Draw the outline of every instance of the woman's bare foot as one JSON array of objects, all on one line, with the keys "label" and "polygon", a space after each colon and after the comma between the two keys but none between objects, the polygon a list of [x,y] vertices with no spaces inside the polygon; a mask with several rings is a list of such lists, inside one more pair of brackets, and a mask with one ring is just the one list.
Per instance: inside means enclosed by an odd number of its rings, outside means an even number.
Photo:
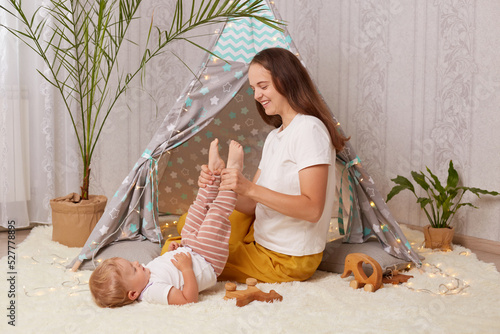
[{"label": "woman's bare foot", "polygon": [[244,155],[243,147],[237,142],[233,140],[232,139],[229,145],[229,151],[227,163],[227,168],[231,168],[236,169],[240,171],[243,169]]},{"label": "woman's bare foot", "polygon": [[210,143],[208,167],[211,172],[215,174],[219,174],[220,176],[220,173],[225,166],[224,162],[219,155],[218,140],[217,138]]}]

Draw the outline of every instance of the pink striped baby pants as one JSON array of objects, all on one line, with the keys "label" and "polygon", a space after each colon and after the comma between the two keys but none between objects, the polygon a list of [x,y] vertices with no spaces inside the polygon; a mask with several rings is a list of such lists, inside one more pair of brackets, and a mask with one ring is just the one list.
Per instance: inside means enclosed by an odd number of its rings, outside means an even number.
[{"label": "pink striped baby pants", "polygon": [[220,176],[215,180],[213,185],[208,185],[204,188],[199,189],[196,199],[190,207],[181,233],[182,241],[182,245],[189,246],[197,253],[203,256],[212,265],[217,276],[219,276],[225,266],[229,252],[228,242],[231,231],[231,225],[229,221],[229,215],[233,212],[236,202],[236,193],[232,191],[219,191],[220,180]]}]

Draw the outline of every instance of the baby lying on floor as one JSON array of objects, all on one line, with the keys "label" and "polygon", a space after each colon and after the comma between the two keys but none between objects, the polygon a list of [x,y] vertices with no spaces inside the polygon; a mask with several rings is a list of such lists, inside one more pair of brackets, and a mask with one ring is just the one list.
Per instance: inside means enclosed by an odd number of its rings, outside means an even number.
[{"label": "baby lying on floor", "polygon": [[[89,283],[91,293],[97,305],[101,307],[120,307],[131,303],[137,300],[155,303],[180,305],[188,303],[197,302],[199,292],[215,285],[220,274],[224,268],[228,255],[228,243],[231,230],[229,215],[233,212],[236,202],[236,194],[231,190],[219,191],[220,175],[213,184],[199,189],[195,202],[189,208],[185,225],[181,233],[182,239],[181,243],[183,247],[174,242],[169,245],[169,251],[151,262],[144,267],[137,262],[132,262],[117,257],[105,260],[91,275]],[[238,142],[230,141],[227,168],[243,169],[243,148]],[[225,164],[218,153],[218,140],[216,139],[210,143],[208,168],[219,175]]]}]

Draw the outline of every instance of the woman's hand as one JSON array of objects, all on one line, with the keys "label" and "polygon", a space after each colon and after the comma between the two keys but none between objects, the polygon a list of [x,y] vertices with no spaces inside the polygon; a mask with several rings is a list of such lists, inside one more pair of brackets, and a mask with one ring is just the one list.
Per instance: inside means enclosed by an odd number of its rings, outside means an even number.
[{"label": "woman's hand", "polygon": [[247,196],[250,190],[254,183],[245,178],[240,170],[229,168],[224,168],[221,174],[221,182],[219,190],[232,190],[239,195]]},{"label": "woman's hand", "polygon": [[212,185],[215,180],[214,173],[213,173],[209,170],[208,165],[202,165],[201,168],[200,175],[198,181],[198,185],[200,188],[204,188],[208,185]]}]

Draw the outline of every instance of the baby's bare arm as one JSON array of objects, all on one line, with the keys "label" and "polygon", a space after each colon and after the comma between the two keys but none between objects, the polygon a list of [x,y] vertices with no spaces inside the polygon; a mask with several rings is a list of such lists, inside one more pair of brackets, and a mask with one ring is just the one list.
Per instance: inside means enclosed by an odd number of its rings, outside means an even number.
[{"label": "baby's bare arm", "polygon": [[196,278],[192,266],[192,261],[191,254],[183,252],[175,255],[173,260],[172,258],[172,262],[177,269],[181,271],[184,279],[184,286],[182,290],[176,288],[172,288],[168,296],[169,304],[177,305],[181,305],[189,303],[196,303],[198,300],[198,288]]}]

